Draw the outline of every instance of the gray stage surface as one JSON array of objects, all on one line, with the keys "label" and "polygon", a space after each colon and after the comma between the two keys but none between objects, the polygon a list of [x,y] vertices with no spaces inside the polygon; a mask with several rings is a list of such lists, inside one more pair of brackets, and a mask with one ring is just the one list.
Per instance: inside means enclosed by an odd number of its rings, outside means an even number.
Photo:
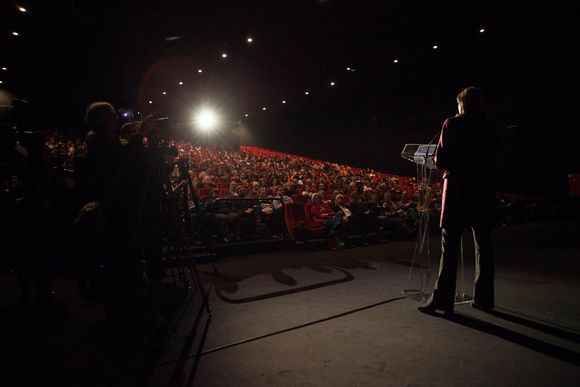
[{"label": "gray stage surface", "polygon": [[[209,324],[203,313],[193,336],[191,329],[199,308],[193,301],[180,320],[152,375],[151,385],[185,384],[189,381],[201,386],[576,386],[580,380],[580,240],[580,221],[565,220],[522,224],[499,228],[494,231],[497,260],[496,285],[497,313],[487,314],[464,305],[457,306],[455,316],[448,318],[425,315],[416,311],[417,301],[402,297],[401,290],[408,287],[409,266],[414,246],[413,241],[395,242],[337,251],[318,251],[296,250],[258,255],[226,258],[219,261],[220,276],[204,274],[205,285],[211,288],[210,301],[213,315]],[[472,293],[473,269],[473,246],[470,235],[465,234],[465,292]],[[431,274],[435,277],[438,264],[439,240],[433,236]],[[201,270],[211,272],[210,265],[202,265]],[[198,347],[203,353],[198,357],[194,356]],[[458,289],[462,282],[458,276]]]}]

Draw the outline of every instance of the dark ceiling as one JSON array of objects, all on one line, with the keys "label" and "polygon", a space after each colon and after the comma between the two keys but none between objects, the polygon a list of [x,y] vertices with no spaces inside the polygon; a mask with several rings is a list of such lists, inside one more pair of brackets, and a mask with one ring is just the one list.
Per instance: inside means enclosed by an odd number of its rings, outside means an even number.
[{"label": "dark ceiling", "polygon": [[[453,97],[460,87],[477,84],[497,95],[504,94],[506,89],[543,94],[566,81],[564,69],[572,69],[577,62],[571,60],[577,49],[577,41],[567,33],[564,10],[524,7],[508,10],[504,4],[479,1],[458,1],[436,2],[303,0],[293,1],[171,1],[43,1],[3,2],[1,9],[0,65],[8,69],[0,72],[1,86],[32,102],[51,125],[79,124],[84,106],[92,100],[109,100],[116,106],[165,114],[178,114],[205,102],[220,105],[233,117],[258,114],[265,105],[270,114],[283,110],[298,112],[330,106],[380,105],[382,101],[403,100],[408,104],[428,104],[431,100]],[[562,72],[547,70],[555,63],[560,63]],[[27,7],[27,13],[18,12],[17,6]]]}]

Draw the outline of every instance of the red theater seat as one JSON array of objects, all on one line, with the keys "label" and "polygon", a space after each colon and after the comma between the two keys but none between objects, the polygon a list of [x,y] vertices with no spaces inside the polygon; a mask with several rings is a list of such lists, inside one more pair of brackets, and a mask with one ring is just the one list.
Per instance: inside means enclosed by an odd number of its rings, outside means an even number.
[{"label": "red theater seat", "polygon": [[304,229],[304,223],[305,219],[304,214],[304,205],[301,203],[297,203],[294,202],[290,203],[284,203],[284,209],[285,221],[289,235],[294,238],[299,230]]}]

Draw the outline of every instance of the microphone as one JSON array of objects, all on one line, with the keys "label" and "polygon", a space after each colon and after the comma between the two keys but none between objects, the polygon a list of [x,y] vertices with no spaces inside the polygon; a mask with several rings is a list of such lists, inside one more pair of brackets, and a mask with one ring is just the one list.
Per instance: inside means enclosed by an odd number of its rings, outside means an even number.
[{"label": "microphone", "polygon": [[432,144],[436,137],[437,138],[439,136],[442,130],[441,128],[433,137],[429,143],[428,144],[428,145],[432,145]]}]

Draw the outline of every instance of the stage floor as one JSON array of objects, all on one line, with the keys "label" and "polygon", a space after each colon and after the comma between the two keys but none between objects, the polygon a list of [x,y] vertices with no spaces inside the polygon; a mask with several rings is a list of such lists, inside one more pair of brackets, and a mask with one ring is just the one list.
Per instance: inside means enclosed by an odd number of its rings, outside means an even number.
[{"label": "stage floor", "polygon": [[[419,313],[416,309],[418,302],[410,298],[401,298],[403,289],[416,287],[417,283],[409,283],[409,268],[415,242],[395,242],[337,251],[317,251],[295,250],[249,256],[225,258],[219,261],[219,275],[203,274],[205,285],[211,287],[210,302],[213,316],[207,326],[203,316],[193,336],[189,334],[197,309],[193,302],[186,311],[156,367],[151,380],[152,385],[166,385],[169,380],[185,384],[190,377],[199,386],[482,386],[576,386],[580,377],[580,240],[580,221],[564,220],[513,225],[494,230],[497,259],[496,288],[497,314],[487,314],[465,305],[458,305],[453,318],[435,317]],[[466,233],[464,292],[471,294],[473,278],[473,245],[470,235]],[[435,278],[438,265],[439,239],[434,236],[431,240],[431,278]],[[416,268],[411,279],[415,282],[426,269]],[[203,353],[196,364],[195,351],[201,343]],[[211,265],[202,265],[201,271],[211,272]],[[462,286],[461,274],[458,278],[458,289]]]}]

